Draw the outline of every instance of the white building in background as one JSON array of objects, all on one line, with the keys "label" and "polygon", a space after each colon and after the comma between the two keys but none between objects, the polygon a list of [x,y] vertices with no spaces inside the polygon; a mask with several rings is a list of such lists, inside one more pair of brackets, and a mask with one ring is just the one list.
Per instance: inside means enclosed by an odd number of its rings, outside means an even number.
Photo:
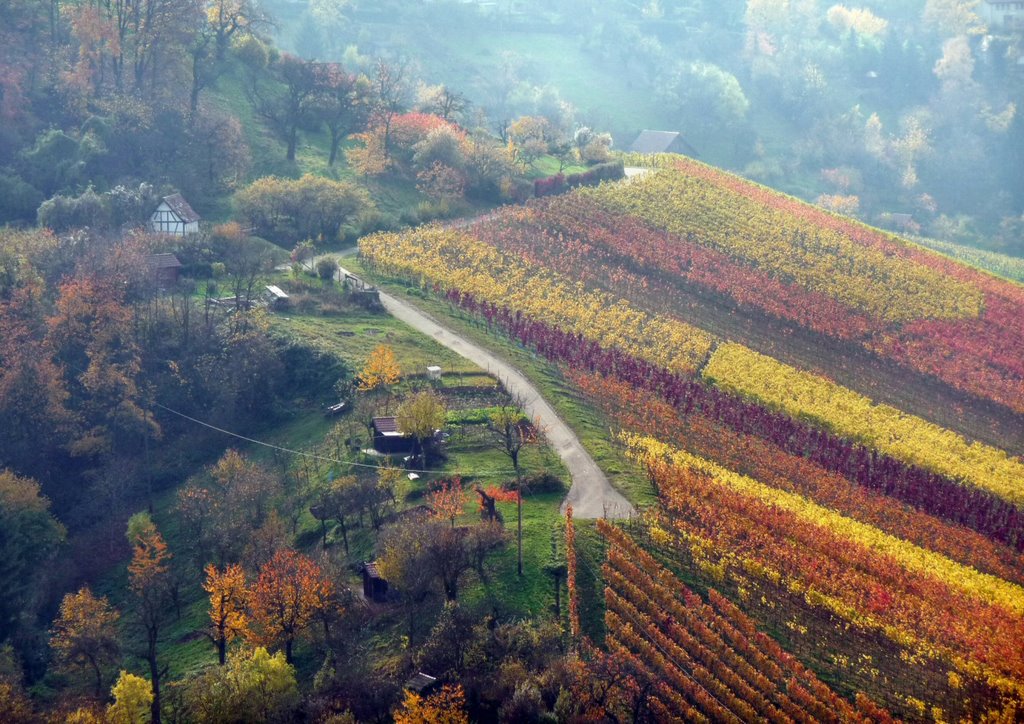
[{"label": "white building in background", "polygon": [[1024,0],[983,0],[977,9],[978,15],[984,19],[988,25],[990,30],[1005,29],[1024,30]]},{"label": "white building in background", "polygon": [[151,217],[150,227],[154,233],[182,236],[193,233],[198,233],[200,217],[180,194],[174,194],[164,198]]}]

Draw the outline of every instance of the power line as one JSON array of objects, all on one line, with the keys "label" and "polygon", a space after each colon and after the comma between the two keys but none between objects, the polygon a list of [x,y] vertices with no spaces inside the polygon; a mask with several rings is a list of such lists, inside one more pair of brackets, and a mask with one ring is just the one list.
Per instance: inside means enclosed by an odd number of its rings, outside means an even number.
[{"label": "power line", "polygon": [[[194,423],[221,433],[247,442],[294,455],[354,467],[379,470],[390,466],[376,465],[336,459],[326,456],[306,451],[296,450],[246,436],[214,425],[198,419],[154,401],[154,406]],[[501,477],[514,475],[515,471],[444,471],[444,475],[474,477]],[[442,471],[402,468],[407,472],[421,474],[436,474]]]}]

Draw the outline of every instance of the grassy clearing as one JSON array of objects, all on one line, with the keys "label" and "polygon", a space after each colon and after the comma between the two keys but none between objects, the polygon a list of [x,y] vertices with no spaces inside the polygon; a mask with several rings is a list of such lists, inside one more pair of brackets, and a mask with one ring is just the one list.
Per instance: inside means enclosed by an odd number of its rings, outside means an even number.
[{"label": "grassy clearing", "polygon": [[300,340],[305,344],[337,356],[355,371],[361,369],[371,351],[380,344],[386,344],[393,348],[403,375],[424,375],[427,366],[436,365],[449,375],[462,375],[474,378],[485,373],[479,367],[427,337],[420,335],[402,323],[386,315],[360,310],[353,310],[342,317],[326,317],[310,315],[274,315],[271,328],[280,333]]}]

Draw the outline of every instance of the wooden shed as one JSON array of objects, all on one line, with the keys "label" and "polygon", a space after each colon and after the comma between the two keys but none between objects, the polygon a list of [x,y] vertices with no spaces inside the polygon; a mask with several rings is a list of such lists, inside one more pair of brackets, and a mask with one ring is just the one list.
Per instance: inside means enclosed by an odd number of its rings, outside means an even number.
[{"label": "wooden shed", "polygon": [[278,310],[286,308],[289,304],[290,299],[289,295],[276,285],[266,285],[266,298],[269,305],[272,309]]},{"label": "wooden shed", "polygon": [[437,678],[421,672],[419,672],[405,683],[404,688],[407,690],[422,696],[429,694],[437,688],[438,684]]},{"label": "wooden shed", "polygon": [[150,277],[156,285],[162,288],[173,286],[178,282],[180,271],[183,266],[174,254],[170,253],[149,254],[146,261]]},{"label": "wooden shed", "polygon": [[365,598],[376,603],[383,603],[387,601],[388,587],[388,582],[382,578],[375,562],[364,562],[362,567],[363,593]]},{"label": "wooden shed", "polygon": [[415,452],[416,439],[399,431],[396,417],[389,417],[376,417],[372,421],[374,443],[374,449],[381,453],[390,454],[411,453]]}]

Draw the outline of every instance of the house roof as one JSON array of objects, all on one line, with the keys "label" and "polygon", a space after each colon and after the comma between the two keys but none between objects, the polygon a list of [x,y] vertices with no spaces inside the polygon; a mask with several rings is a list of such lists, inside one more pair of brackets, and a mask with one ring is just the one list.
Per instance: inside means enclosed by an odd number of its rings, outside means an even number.
[{"label": "house roof", "polygon": [[173,253],[160,253],[147,256],[146,262],[150,269],[154,270],[163,269],[180,268],[183,266]]},{"label": "house roof", "polygon": [[275,285],[267,285],[266,288],[274,298],[282,300],[289,298],[289,295],[277,286]]},{"label": "house roof", "polygon": [[373,418],[372,423],[373,427],[380,433],[398,433],[398,427],[396,417],[391,416],[389,417],[381,417]]},{"label": "house roof", "polygon": [[683,138],[679,132],[650,130],[643,130],[634,141],[630,148],[632,152],[648,154],[663,153],[669,152],[670,148],[678,141],[683,151],[692,156],[699,155],[693,147]]},{"label": "house roof", "polygon": [[667,151],[680,135],[678,132],[647,130],[643,130],[630,147],[630,151],[641,153],[663,153]]},{"label": "house roof", "polygon": [[383,580],[380,574],[376,562],[364,562],[363,569],[369,578],[374,579],[378,579]]},{"label": "house roof", "polygon": [[405,689],[418,693],[422,693],[437,683],[437,678],[421,672],[419,672],[405,683]]},{"label": "house roof", "polygon": [[174,194],[163,198],[163,200],[180,219],[186,223],[196,222],[200,220],[200,217],[180,194]]}]

